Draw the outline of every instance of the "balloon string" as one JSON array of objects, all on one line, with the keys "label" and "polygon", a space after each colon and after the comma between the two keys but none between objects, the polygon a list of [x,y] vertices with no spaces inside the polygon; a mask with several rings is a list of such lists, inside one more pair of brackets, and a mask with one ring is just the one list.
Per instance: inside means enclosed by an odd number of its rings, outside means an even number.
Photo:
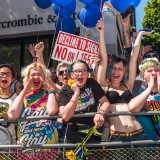
[{"label": "balloon string", "polygon": [[100,12],[102,16],[102,0],[100,0]]},{"label": "balloon string", "polygon": [[[102,18],[102,0],[100,0],[100,18]],[[101,29],[101,27],[98,27],[98,29]]]},{"label": "balloon string", "polygon": [[[84,26],[85,18],[85,13],[84,15],[83,19],[84,18],[82,22],[82,32],[81,33],[84,37],[86,35],[87,31],[85,33],[85,29],[86,27]],[[86,12],[86,11],[85,10],[85,12]],[[88,29],[89,28],[87,28],[87,29]]]},{"label": "balloon string", "polygon": [[60,4],[59,7],[57,18],[57,21],[55,23],[55,30],[53,36],[51,47],[50,54],[49,53],[49,58],[47,66],[48,69],[49,67],[49,65],[51,60],[52,54],[54,47],[54,42],[56,34],[56,30],[58,22],[60,12],[61,6]]}]

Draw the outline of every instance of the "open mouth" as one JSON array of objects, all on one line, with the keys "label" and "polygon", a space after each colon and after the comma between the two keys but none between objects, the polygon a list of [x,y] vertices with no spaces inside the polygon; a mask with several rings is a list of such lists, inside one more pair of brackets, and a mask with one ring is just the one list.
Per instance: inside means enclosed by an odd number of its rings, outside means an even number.
[{"label": "open mouth", "polygon": [[2,80],[3,85],[4,84],[7,84],[8,81],[6,80]]},{"label": "open mouth", "polygon": [[68,80],[68,77],[65,76],[63,79],[66,80]]},{"label": "open mouth", "polygon": [[83,83],[83,78],[78,78],[78,82]]},{"label": "open mouth", "polygon": [[121,76],[117,75],[113,75],[114,80],[115,79],[117,79]]},{"label": "open mouth", "polygon": [[40,81],[36,81],[32,83],[34,83],[34,86],[39,86],[40,85]]}]

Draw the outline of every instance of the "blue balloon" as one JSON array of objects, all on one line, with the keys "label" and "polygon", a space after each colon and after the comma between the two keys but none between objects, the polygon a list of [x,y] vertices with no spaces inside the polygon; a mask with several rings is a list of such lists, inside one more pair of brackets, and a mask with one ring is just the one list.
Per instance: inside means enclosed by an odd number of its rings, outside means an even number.
[{"label": "blue balloon", "polygon": [[93,4],[89,4],[87,5],[80,10],[79,15],[78,17],[82,24],[83,25],[89,28],[92,27],[96,26],[97,21],[100,19],[100,9],[97,5]]},{"label": "blue balloon", "polygon": [[85,4],[89,4],[95,1],[93,0],[81,0],[79,1]]},{"label": "blue balloon", "polygon": [[[96,4],[98,7],[102,7],[101,9],[103,8],[103,4],[109,0],[102,0],[102,2],[101,2],[101,0],[95,0],[92,2],[92,4]],[[101,4],[102,3],[102,4]],[[102,6],[101,5],[102,5]]]},{"label": "blue balloon", "polygon": [[121,13],[122,13],[128,8],[132,5],[133,5],[135,9],[139,4],[141,0],[110,0],[111,3],[114,8]]},{"label": "blue balloon", "polygon": [[70,3],[72,0],[49,0],[54,4],[64,6]]},{"label": "blue balloon", "polygon": [[74,12],[76,8],[76,1],[74,0],[72,0],[71,3],[67,4],[68,5],[62,6],[54,5],[53,8],[54,11],[57,16],[62,17],[70,17]]},{"label": "blue balloon", "polygon": [[56,29],[56,33],[58,33],[60,31],[64,31],[65,32],[74,34],[76,29],[76,24],[74,20],[75,19],[70,18],[72,17],[68,17],[66,18],[58,18],[58,19],[55,25]]},{"label": "blue balloon", "polygon": [[39,8],[45,9],[51,6],[51,4],[52,4],[50,0],[34,0],[36,4]]}]

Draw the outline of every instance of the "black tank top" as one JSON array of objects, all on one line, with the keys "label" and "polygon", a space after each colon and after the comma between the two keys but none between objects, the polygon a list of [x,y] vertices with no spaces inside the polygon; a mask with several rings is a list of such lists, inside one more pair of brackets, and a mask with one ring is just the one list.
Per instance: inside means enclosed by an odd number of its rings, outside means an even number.
[{"label": "black tank top", "polygon": [[117,91],[109,91],[109,85],[108,87],[108,91],[106,92],[106,96],[109,101],[111,104],[120,103],[129,103],[132,98],[133,98],[132,94],[128,88],[124,83],[123,85],[128,89],[125,91],[120,95],[119,94]]}]

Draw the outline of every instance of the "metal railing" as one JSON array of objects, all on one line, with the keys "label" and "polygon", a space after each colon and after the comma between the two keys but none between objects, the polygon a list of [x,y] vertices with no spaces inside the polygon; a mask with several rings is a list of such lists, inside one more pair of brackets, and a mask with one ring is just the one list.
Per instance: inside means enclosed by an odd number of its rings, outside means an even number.
[{"label": "metal railing", "polygon": [[[141,141],[132,141],[124,142],[120,141],[116,142],[105,142],[90,144],[89,142],[86,146],[89,150],[89,160],[153,160],[160,160],[160,140],[156,141],[148,140],[145,140]],[[60,144],[54,144],[32,145],[24,145],[26,146],[18,145],[0,145],[0,156],[0,160],[46,160],[66,160],[65,152],[69,150],[77,147],[77,144],[62,144],[58,143]],[[16,122],[20,121],[37,120],[41,120],[56,119],[60,117],[59,115],[54,115],[56,116],[38,116],[22,118],[19,118],[14,121],[11,121],[7,119],[0,119],[0,123],[7,122]],[[135,113],[127,112],[116,112],[108,113],[107,116],[110,117],[120,115],[133,115],[137,116],[148,115],[159,115],[160,111],[150,111],[146,112],[139,112]],[[92,117],[96,114],[94,113],[87,113],[83,114],[77,114],[72,117]],[[18,149],[28,149],[31,151],[22,153],[21,152],[17,152]],[[37,149],[40,149],[40,152],[36,152]],[[1,151],[1,150],[5,150],[5,149],[9,151]]]}]

